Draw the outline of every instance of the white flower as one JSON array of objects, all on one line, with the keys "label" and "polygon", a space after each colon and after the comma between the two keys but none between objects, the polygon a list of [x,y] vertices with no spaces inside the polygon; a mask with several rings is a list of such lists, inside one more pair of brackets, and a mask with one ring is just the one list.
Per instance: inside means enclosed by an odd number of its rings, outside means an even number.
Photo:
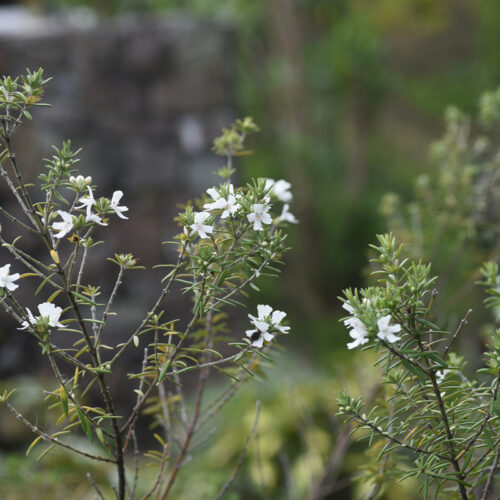
[{"label": "white flower", "polygon": [[297,223],[299,222],[296,218],[289,210],[289,204],[285,203],[283,207],[282,212],[278,219],[279,221],[283,221],[291,223]]},{"label": "white flower", "polygon": [[440,370],[436,371],[436,379],[438,383],[441,383],[445,378],[448,373],[450,373],[450,370],[446,369],[442,370]]},{"label": "white flower", "polygon": [[347,310],[350,314],[354,314],[354,309],[348,302],[344,302],[342,306],[345,310]]},{"label": "white flower", "polygon": [[263,346],[263,341],[270,342],[274,337],[272,334],[268,332],[270,325],[263,321],[259,321],[257,320],[252,323],[256,326],[256,329],[250,330],[246,330],[245,334],[249,337],[252,343],[252,346],[260,348]]},{"label": "white flower", "polygon": [[87,186],[88,192],[89,194],[85,196],[80,198],[79,201],[82,205],[81,205],[75,208],[81,208],[86,207],[87,217],[89,217],[91,212],[92,206],[96,204],[96,201],[94,197],[93,192],[90,186]]},{"label": "white flower", "polygon": [[127,211],[128,211],[128,207],[124,206],[119,206],[120,199],[122,198],[123,194],[123,192],[119,190],[120,191],[114,191],[111,201],[110,208],[115,211],[115,212],[120,218],[124,219],[128,219],[128,217],[124,216],[122,212]]},{"label": "white flower", "polygon": [[290,183],[282,179],[281,179],[273,183],[271,193],[273,194],[281,201],[286,203],[291,202],[293,197],[290,191],[291,185]]},{"label": "white flower", "polygon": [[53,225],[53,230],[60,231],[56,234],[54,234],[54,238],[62,238],[73,229],[73,216],[69,213],[64,211],[58,210],[57,212],[63,220],[60,222],[55,222]]},{"label": "white flower", "polygon": [[23,321],[21,329],[25,329],[36,324],[42,319],[46,320],[50,327],[56,327],[61,328],[65,326],[58,321],[60,317],[62,312],[62,308],[48,302],[46,302],[38,305],[40,316],[34,317],[30,310],[31,309],[26,308],[27,313],[29,321]]},{"label": "white flower", "polygon": [[271,306],[267,305],[260,304],[257,306],[257,310],[258,316],[256,317],[254,316],[249,314],[248,316],[252,321],[257,320],[263,320],[271,315],[273,310]]},{"label": "white flower", "polygon": [[248,316],[254,325],[258,327],[257,324],[258,323],[266,322],[275,329],[285,334],[289,333],[290,327],[280,325],[281,321],[286,317],[286,313],[278,310],[273,311],[272,307],[268,305],[259,304],[257,307],[258,316],[256,317],[250,314]]},{"label": "white flower", "polygon": [[22,327],[18,329],[20,330],[25,329],[36,324],[37,322],[37,318],[34,317],[29,308],[26,308],[27,313],[29,321],[23,321],[22,323]]},{"label": "white flower", "polygon": [[62,308],[54,305],[53,303],[46,302],[38,305],[38,309],[40,313],[40,317],[48,318],[49,326],[54,327],[65,327],[59,321],[62,312]]},{"label": "white flower", "polygon": [[349,312],[353,316],[343,321],[346,327],[350,328],[349,334],[353,341],[347,344],[348,349],[352,349],[369,341],[368,332],[365,325],[358,317],[354,316],[355,311],[352,305],[348,302],[344,302],[342,307]]},{"label": "white flower", "polygon": [[205,239],[209,237],[207,233],[213,233],[213,226],[203,224],[210,215],[208,212],[197,212],[194,216],[194,224],[190,225],[190,227],[193,231],[197,232],[201,239]]},{"label": "white flower", "polygon": [[10,264],[7,264],[0,268],[0,288],[5,288],[10,291],[13,291],[18,288],[19,285],[15,284],[14,281],[18,280],[20,276],[19,273],[10,274]]},{"label": "white flower", "polygon": [[253,229],[257,231],[263,230],[262,224],[271,224],[272,220],[271,216],[267,212],[270,210],[270,206],[267,204],[252,204],[252,212],[247,215],[249,222],[253,222]]},{"label": "white flower", "polygon": [[212,198],[215,202],[207,203],[203,206],[206,210],[210,210],[219,209],[223,211],[220,218],[224,219],[235,213],[240,209],[240,205],[238,204],[235,196],[234,195],[234,188],[232,184],[229,184],[229,193],[227,198],[222,197],[215,188],[210,188],[206,191]]},{"label": "white flower", "polygon": [[98,215],[94,213],[88,212],[87,213],[85,220],[87,222],[96,223],[103,226],[107,226],[108,224],[102,221],[102,218]]},{"label": "white flower", "polygon": [[377,320],[377,325],[380,331],[377,333],[377,337],[383,340],[386,340],[391,343],[398,341],[401,338],[396,336],[393,334],[401,331],[401,325],[398,324],[391,326],[389,324],[391,320],[391,315],[387,315]]},{"label": "white flower", "polygon": [[76,208],[84,208],[85,206],[86,211],[86,215],[85,222],[91,222],[96,223],[100,225],[107,226],[107,223],[102,222],[102,218],[98,215],[91,212],[92,206],[96,205],[96,201],[94,197],[93,192],[90,186],[87,186],[88,191],[88,195],[84,196],[79,199],[81,205]]},{"label": "white flower", "polygon": [[276,181],[275,180],[270,178],[266,178],[265,181],[265,188],[264,188],[267,193],[271,193],[270,192]]},{"label": "white flower", "polygon": [[355,340],[347,344],[348,349],[352,349],[369,341],[368,334],[366,327],[360,319],[356,317],[353,317],[343,321],[346,326],[351,328],[349,332],[350,337]]}]

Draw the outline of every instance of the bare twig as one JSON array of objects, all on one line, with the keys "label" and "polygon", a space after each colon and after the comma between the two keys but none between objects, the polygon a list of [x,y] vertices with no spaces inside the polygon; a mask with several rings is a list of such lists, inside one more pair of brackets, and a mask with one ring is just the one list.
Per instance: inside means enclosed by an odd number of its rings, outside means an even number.
[{"label": "bare twig", "polygon": [[92,487],[95,491],[97,495],[97,498],[101,500],[105,500],[105,498],[101,491],[97,485],[89,472],[86,475]]},{"label": "bare twig", "polygon": [[465,316],[460,322],[455,332],[449,342],[443,354],[442,358],[445,359],[448,353],[455,341],[462,328],[467,322],[468,316],[472,313],[472,309],[469,309],[466,314]]},{"label": "bare twig", "polygon": [[490,471],[488,475],[487,481],[483,490],[483,494],[482,495],[481,500],[486,500],[490,489],[493,478],[497,468],[500,456],[500,449],[498,449],[496,454],[492,465],[491,466]]},{"label": "bare twig", "polygon": [[80,450],[63,442],[58,439],[53,437],[42,430],[36,425],[30,422],[20,413],[6,400],[4,398],[3,402],[6,406],[16,417],[16,418],[22,422],[43,439],[54,443],[62,447],[81,455],[94,460],[115,464],[117,464],[115,460],[91,454]]}]

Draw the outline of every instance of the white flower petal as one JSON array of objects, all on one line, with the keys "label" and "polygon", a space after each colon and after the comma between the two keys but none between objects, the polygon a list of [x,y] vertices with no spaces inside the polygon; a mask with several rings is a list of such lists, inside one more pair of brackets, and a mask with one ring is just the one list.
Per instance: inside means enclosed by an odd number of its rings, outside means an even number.
[{"label": "white flower petal", "polygon": [[273,310],[271,306],[262,304],[257,305],[257,310],[259,319],[262,319],[266,317],[271,315]]},{"label": "white flower petal", "polygon": [[282,311],[276,310],[272,313],[271,321],[275,326],[279,324],[286,316],[286,313]]}]

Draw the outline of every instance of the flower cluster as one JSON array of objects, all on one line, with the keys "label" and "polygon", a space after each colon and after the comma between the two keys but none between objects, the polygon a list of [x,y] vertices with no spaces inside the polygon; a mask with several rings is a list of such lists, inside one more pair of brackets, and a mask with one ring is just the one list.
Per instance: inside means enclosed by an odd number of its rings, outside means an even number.
[{"label": "flower cluster", "polygon": [[[120,201],[123,196],[123,192],[119,190],[114,192],[111,199],[102,198],[98,201],[94,197],[93,191],[90,185],[91,177],[84,177],[80,175],[76,177],[70,176],[69,181],[75,190],[80,191],[87,187],[87,194],[79,198],[79,205],[74,208],[79,209],[85,209],[85,223],[95,223],[103,226],[107,226],[107,222],[103,221],[102,214],[109,211],[113,211],[117,216],[123,219],[129,218],[122,213],[128,211],[128,207],[119,205]],[[69,212],[61,210],[57,210],[57,214],[63,219],[52,224],[52,229],[59,232],[54,234],[54,237],[59,239],[63,237],[75,228],[75,217]],[[97,209],[101,215],[92,211],[93,208]]]},{"label": "flower cluster", "polygon": [[[353,341],[347,344],[349,350],[369,342],[369,333],[365,324],[355,313],[353,306],[346,302],[342,305],[352,316],[344,320],[344,323],[346,327],[350,328],[349,334]],[[376,323],[378,329],[376,336],[380,339],[392,343],[396,342],[401,339],[394,334],[401,331],[401,324],[390,325],[392,316],[389,314],[378,318]]]},{"label": "flower cluster", "polygon": [[[230,182],[220,185],[219,188],[213,187],[207,189],[207,193],[210,197],[210,201],[203,203],[203,211],[193,213],[191,218],[187,218],[187,222],[184,228],[184,234],[195,234],[202,239],[208,239],[214,233],[217,217],[222,222],[229,220],[250,224],[254,231],[264,231],[266,226],[273,227],[273,223],[278,226],[281,222],[292,223],[298,223],[297,219],[290,211],[290,203],[292,199],[291,186],[289,182],[282,180],[275,181],[271,179],[259,179],[254,187],[236,189]],[[271,198],[275,198],[279,201],[284,202],[280,215],[273,218]]]},{"label": "flower cluster", "polygon": [[255,328],[251,330],[246,330],[245,334],[250,339],[252,346],[260,348],[263,346],[264,341],[269,342],[274,338],[276,332],[287,334],[289,333],[290,327],[281,325],[281,321],[286,317],[286,313],[278,310],[273,311],[272,306],[260,304],[257,308],[257,316],[248,315],[252,323]]},{"label": "flower cluster", "polygon": [[[29,308],[26,308],[26,319],[21,322],[20,330],[38,326],[45,330],[48,327],[65,327],[59,321],[62,311],[62,309],[49,302],[45,302],[38,305],[38,308],[40,315],[36,317],[34,316]],[[10,263],[0,267],[0,288],[10,291],[14,291],[20,286],[14,282],[21,278],[19,273],[10,274]]]}]

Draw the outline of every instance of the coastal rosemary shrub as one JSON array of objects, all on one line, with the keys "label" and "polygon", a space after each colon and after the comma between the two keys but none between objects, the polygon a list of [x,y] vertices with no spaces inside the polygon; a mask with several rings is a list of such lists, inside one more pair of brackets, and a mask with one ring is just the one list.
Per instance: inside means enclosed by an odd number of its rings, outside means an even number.
[{"label": "coastal rosemary shrub", "polygon": [[[484,133],[474,134],[470,118],[456,108],[449,108],[446,113],[446,128],[443,138],[434,144],[432,151],[437,169],[417,179],[417,199],[404,207],[395,193],[387,195],[381,205],[395,234],[378,235],[378,243],[371,246],[374,253],[371,277],[377,285],[355,290],[346,290],[342,299],[349,316],[343,319],[351,338],[348,349],[375,350],[381,375],[382,396],[372,405],[343,391],[338,397],[339,413],[351,423],[358,436],[367,440],[377,457],[377,466],[370,465],[363,476],[374,483],[366,498],[375,498],[383,492],[388,481],[416,477],[420,479],[422,498],[498,499],[500,492],[500,400],[498,395],[500,382],[500,330],[497,326],[500,307],[500,277],[498,265],[499,220],[495,210],[499,183],[500,156],[497,145],[500,122],[500,91],[484,93],[480,101],[479,123]],[[483,353],[481,360],[460,348],[460,340],[464,335],[470,337],[461,345],[478,346]],[[494,312],[488,317],[477,299],[477,290],[481,290],[485,306]]]},{"label": "coastal rosemary shrub", "polygon": [[[30,108],[42,105],[43,91],[48,82],[41,69],[17,78],[5,77],[0,82],[0,174],[21,209],[19,216],[0,207],[1,224],[13,224],[20,235],[9,241],[0,233],[0,244],[11,255],[0,267],[0,305],[20,326],[10,335],[28,335],[39,347],[53,374],[53,385],[46,398],[48,407],[59,413],[56,425],[48,428],[29,420],[11,402],[13,391],[4,391],[0,402],[36,435],[27,452],[44,445],[42,456],[56,445],[91,460],[112,465],[117,472],[109,485],[101,485],[88,473],[89,485],[100,499],[111,489],[118,499],[138,499],[138,483],[144,463],[155,463],[157,474],[142,498],[168,498],[180,470],[189,462],[189,457],[212,436],[206,426],[249,377],[262,370],[276,339],[291,328],[283,324],[286,313],[260,303],[255,315],[249,314],[250,327],[242,332],[227,333],[227,309],[242,305],[241,299],[260,276],[277,276],[283,253],[287,250],[284,226],[297,221],[289,209],[292,198],[288,181],[259,178],[247,186],[236,187],[231,183],[236,155],[245,154],[245,138],[259,129],[249,117],[235,122],[214,141],[214,151],[226,160],[219,172],[222,184],[207,189],[207,194],[187,205],[177,219],[181,231],[168,242],[177,250],[176,262],[156,265],[163,272],[154,303],[115,345],[109,336],[108,319],[115,315],[113,304],[128,273],[142,269],[134,255],[109,251],[109,261],[116,265],[116,276],[110,295],[102,297],[102,283],[88,282],[86,276],[89,256],[116,218],[127,219],[126,194],[119,190],[103,197],[90,178],[77,169],[78,154],[67,140],[46,161],[39,179],[40,199],[18,160],[11,139],[25,119],[32,119]],[[168,304],[174,285],[180,285],[183,295],[191,298],[189,320],[179,318]],[[156,446],[146,450],[135,431],[144,414],[157,423],[152,432]],[[111,376],[120,378],[119,393],[129,392],[133,405],[127,413],[118,412],[109,380]],[[234,471],[215,498],[220,498],[230,487],[240,469],[250,439],[256,429],[260,405]],[[37,312],[27,308],[22,295],[24,279],[37,281]],[[29,234],[43,242],[44,254],[38,258],[23,249],[22,235]],[[141,350],[142,362],[123,373],[122,357],[127,350]],[[196,379],[193,402],[185,390],[185,375],[189,374],[191,382]],[[85,437],[97,451],[76,445],[73,436]],[[222,374],[228,378],[228,384],[209,385],[213,377]],[[219,391],[206,400],[207,385]]]}]

